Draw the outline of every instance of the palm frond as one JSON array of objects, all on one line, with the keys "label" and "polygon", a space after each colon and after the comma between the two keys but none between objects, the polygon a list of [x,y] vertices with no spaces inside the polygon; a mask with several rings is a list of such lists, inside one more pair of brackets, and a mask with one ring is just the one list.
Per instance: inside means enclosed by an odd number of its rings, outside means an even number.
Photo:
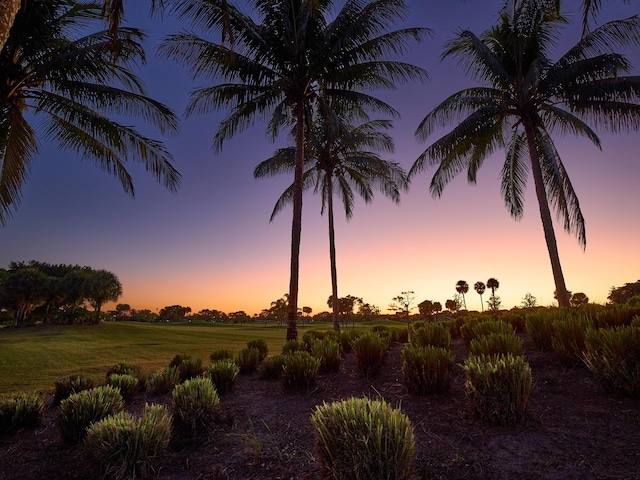
[{"label": "palm frond", "polygon": [[515,128],[506,149],[506,156],[500,176],[501,180],[501,192],[505,205],[514,219],[518,220],[522,218],[524,206],[524,195],[529,169],[529,163],[526,139],[522,131]]}]

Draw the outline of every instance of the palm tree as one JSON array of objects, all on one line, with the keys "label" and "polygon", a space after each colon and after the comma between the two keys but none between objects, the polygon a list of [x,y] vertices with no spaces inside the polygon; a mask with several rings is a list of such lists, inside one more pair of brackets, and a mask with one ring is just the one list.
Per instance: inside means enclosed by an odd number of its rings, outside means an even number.
[{"label": "palm tree", "polygon": [[582,247],[586,246],[584,219],[576,195],[552,138],[555,133],[570,133],[586,137],[600,148],[599,138],[586,121],[613,131],[636,130],[640,124],[640,109],[637,103],[640,90],[640,77],[621,76],[631,68],[625,56],[613,52],[614,47],[640,43],[640,17],[610,22],[589,33],[556,62],[547,56],[558,36],[558,27],[566,21],[555,9],[547,8],[544,0],[509,0],[501,11],[500,24],[486,31],[479,37],[464,29],[448,45],[442,57],[456,56],[471,74],[489,85],[465,89],[452,95],[431,111],[419,125],[416,135],[425,140],[434,129],[452,121],[462,120],[453,130],[433,143],[414,163],[410,176],[424,169],[427,164],[439,165],[429,187],[433,196],[440,196],[446,184],[466,167],[468,181],[473,183],[485,158],[498,148],[506,148],[506,158],[502,171],[502,195],[511,215],[517,219],[522,218],[525,186],[531,168],[560,307],[569,307],[569,301],[559,258],[549,204],[553,206],[566,231],[576,235]]},{"label": "palm tree", "polygon": [[[394,146],[392,138],[381,130],[391,129],[391,121],[367,121],[357,126],[352,125],[354,111],[342,117],[319,101],[320,110],[317,114],[312,130],[307,137],[308,147],[308,157],[316,163],[308,162],[303,177],[303,188],[314,187],[315,192],[321,192],[322,198],[321,215],[327,207],[332,291],[331,299],[338,299],[333,197],[336,192],[344,205],[347,220],[352,217],[354,204],[354,188],[367,204],[373,200],[373,186],[377,187],[382,193],[398,204],[400,200],[400,190],[409,188],[406,174],[398,163],[381,159],[376,151],[393,152]],[[272,157],[259,164],[254,171],[254,177],[261,178],[281,173],[290,173],[295,167],[295,147],[280,150]],[[290,185],[279,198],[271,216],[271,221],[286,204],[293,202],[294,185]],[[339,302],[333,302],[331,306],[333,311],[333,327],[335,331],[340,331],[339,314]]]},{"label": "palm tree", "polygon": [[327,20],[334,6],[330,0],[250,0],[246,2],[258,19],[258,23],[234,6],[221,0],[176,0],[175,11],[179,18],[190,22],[207,33],[217,33],[227,24],[233,44],[229,46],[202,38],[193,33],[181,33],[168,38],[160,45],[160,54],[184,64],[191,69],[196,77],[221,78],[223,83],[193,91],[186,114],[204,113],[223,107],[230,107],[230,112],[217,128],[214,139],[214,147],[219,150],[225,140],[252,125],[257,118],[268,118],[267,132],[275,139],[283,126],[295,125],[296,151],[291,238],[291,259],[287,340],[297,339],[296,317],[297,313],[300,239],[302,220],[302,181],[305,151],[305,126],[309,109],[321,87],[330,98],[338,99],[347,105],[360,105],[392,115],[396,112],[387,104],[366,92],[378,87],[389,88],[405,81],[426,79],[426,73],[423,69],[386,58],[406,51],[409,40],[421,40],[428,31],[422,27],[388,31],[394,22],[403,17],[406,10],[404,0],[347,0],[332,21]]},{"label": "palm tree", "polygon": [[457,293],[462,295],[465,310],[467,310],[465,295],[468,291],[469,290],[469,286],[467,282],[463,280],[459,280],[456,284],[456,289]]},{"label": "palm tree", "polygon": [[480,281],[479,281],[474,284],[474,290],[480,295],[481,301],[481,309],[483,312],[483,306],[482,295],[485,291],[486,287],[484,283]]},{"label": "palm tree", "polygon": [[[134,184],[125,166],[128,159],[139,162],[170,190],[177,189],[181,177],[170,163],[171,157],[161,142],[145,137],[135,129],[111,119],[110,115],[138,117],[157,127],[161,133],[174,133],[177,129],[177,119],[167,107],[145,96],[142,83],[128,67],[145,58],[141,43],[143,36],[137,29],[120,29],[116,41],[117,61],[111,53],[111,42],[107,32],[95,32],[79,38],[71,36],[100,12],[94,4],[77,3],[71,0],[29,0],[26,7],[19,12],[7,43],[0,53],[0,207],[0,225],[4,225],[19,201],[21,189],[38,151],[40,135],[57,142],[60,148],[77,152],[84,158],[93,159],[101,169],[118,177],[125,191],[134,196]],[[29,122],[40,118],[40,129]]]},{"label": "palm tree", "polygon": [[490,305],[491,309],[497,309],[499,303],[496,302],[495,289],[496,291],[499,287],[499,281],[493,277],[488,279],[487,284],[487,288],[491,289],[492,294],[491,297]]}]

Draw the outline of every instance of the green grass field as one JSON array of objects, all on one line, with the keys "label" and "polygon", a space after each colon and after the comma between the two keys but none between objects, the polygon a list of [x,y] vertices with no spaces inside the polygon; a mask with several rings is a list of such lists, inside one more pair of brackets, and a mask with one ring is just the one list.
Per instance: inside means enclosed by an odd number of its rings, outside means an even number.
[{"label": "green grass field", "polygon": [[[0,394],[36,391],[53,393],[55,381],[72,374],[83,373],[89,375],[97,383],[103,383],[107,369],[119,362],[139,365],[148,375],[168,365],[172,358],[179,353],[202,359],[207,365],[211,351],[224,347],[236,352],[245,347],[249,340],[260,338],[266,339],[270,354],[279,354],[285,341],[286,331],[284,327],[257,325],[241,326],[229,325],[187,324],[171,325],[120,322],[95,325],[53,326],[40,326],[20,329],[0,328]],[[327,323],[298,325],[300,339],[306,330],[328,330],[332,326]],[[357,325],[357,329],[366,329],[380,321]]]}]

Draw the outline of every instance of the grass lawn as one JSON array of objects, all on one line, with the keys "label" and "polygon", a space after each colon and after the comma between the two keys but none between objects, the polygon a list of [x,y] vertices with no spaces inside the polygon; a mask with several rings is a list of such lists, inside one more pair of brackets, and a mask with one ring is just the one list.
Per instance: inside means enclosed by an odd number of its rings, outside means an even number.
[{"label": "grass lawn", "polygon": [[[251,325],[245,326],[227,325],[191,324],[168,325],[127,322],[92,325],[52,326],[39,326],[19,329],[7,328],[0,329],[0,394],[36,391],[53,392],[55,381],[72,374],[83,373],[90,376],[97,384],[103,383],[107,369],[119,362],[139,365],[148,375],[168,365],[172,358],[179,353],[202,359],[207,365],[211,351],[224,347],[236,352],[245,347],[249,340],[260,338],[266,339],[270,354],[280,353],[286,337],[286,328],[277,326]],[[306,330],[327,330],[332,328],[329,323],[298,325],[300,339]],[[363,324],[357,324],[356,329],[366,329],[380,321]],[[387,322],[397,326],[396,322]]]}]

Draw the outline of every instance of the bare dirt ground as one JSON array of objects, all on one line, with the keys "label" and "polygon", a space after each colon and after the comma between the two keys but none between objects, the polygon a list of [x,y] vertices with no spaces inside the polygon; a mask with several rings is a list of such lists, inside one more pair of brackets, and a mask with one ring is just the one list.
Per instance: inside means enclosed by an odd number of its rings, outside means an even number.
[{"label": "bare dirt ground", "polygon": [[[160,460],[154,478],[163,480],[302,479],[322,479],[314,443],[314,435],[309,419],[316,405],[353,396],[381,397],[407,414],[415,428],[416,454],[413,479],[484,480],[640,480],[640,401],[613,397],[603,393],[590,372],[582,366],[566,367],[552,353],[536,351],[530,341],[523,336],[526,355],[532,368],[534,383],[527,420],[519,426],[496,426],[484,424],[470,416],[464,392],[464,374],[458,366],[454,368],[450,391],[443,396],[416,396],[408,393],[401,376],[401,344],[392,345],[380,376],[367,381],[358,376],[354,353],[347,354],[339,372],[318,376],[316,389],[306,393],[284,392],[279,380],[261,380],[257,373],[239,377],[234,391],[222,397],[217,421],[208,432],[188,444],[174,444]],[[89,479],[100,477],[94,465],[86,460],[82,446],[67,446],[61,441],[56,421],[57,409],[48,406],[44,425],[33,431],[24,431],[11,438],[0,438],[0,480],[53,479]],[[170,397],[147,394],[136,397],[131,408],[138,409],[146,402],[170,404]],[[467,352],[459,339],[451,345],[458,364],[464,360]]]}]

